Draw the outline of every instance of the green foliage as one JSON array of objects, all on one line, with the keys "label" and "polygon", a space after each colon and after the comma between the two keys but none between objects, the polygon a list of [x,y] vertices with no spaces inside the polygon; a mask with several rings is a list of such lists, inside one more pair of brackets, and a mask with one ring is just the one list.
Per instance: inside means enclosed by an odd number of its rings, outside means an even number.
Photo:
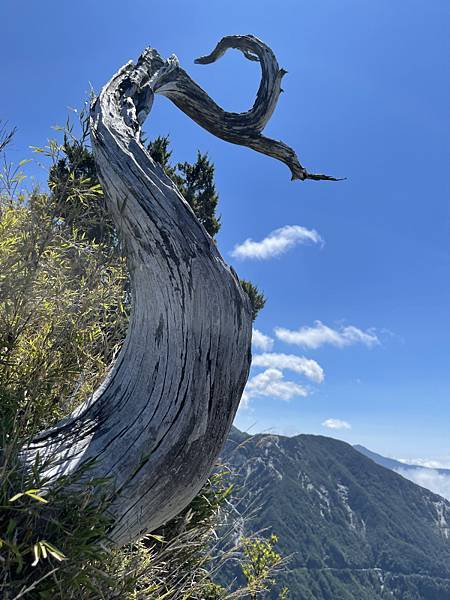
[{"label": "green foliage", "polygon": [[[0,587],[4,600],[25,596],[46,599],[61,597],[73,598],[76,594],[81,598],[91,597],[83,592],[94,591],[91,581],[98,581],[96,565],[109,558],[107,548],[97,545],[98,540],[105,539],[110,524],[106,510],[108,504],[101,492],[103,482],[89,478],[90,465],[86,465],[75,475],[62,477],[48,488],[48,480],[41,476],[44,465],[36,461],[30,475],[25,475],[18,456],[18,451],[22,441],[17,435],[8,435],[8,441],[4,442],[0,459],[0,545],[1,571]],[[71,493],[71,488],[83,477],[83,486],[75,493]],[[20,421],[18,431],[23,431]]]},{"label": "green foliage", "polygon": [[99,182],[95,162],[91,151],[88,145],[89,133],[89,120],[84,109],[80,114],[79,119],[81,130],[80,137],[74,136],[73,127],[68,120],[63,131],[63,142],[60,146],[54,141],[50,142],[48,148],[34,148],[34,150],[49,157],[52,163],[49,172],[48,183],[50,191],[50,199],[53,205],[53,211],[56,216],[64,220],[66,227],[75,228],[88,239],[100,243],[104,243],[109,250],[120,250],[120,245],[111,219],[107,211],[103,191]]},{"label": "green foliage", "polygon": [[[244,558],[241,564],[241,569],[246,580],[250,596],[253,599],[257,598],[258,592],[264,587],[275,582],[271,578],[273,571],[282,561],[282,556],[273,548],[278,540],[277,535],[273,534],[268,539],[255,538],[243,538],[242,542],[243,548]],[[286,588],[282,592],[282,597],[286,599]]]},{"label": "green foliage", "polygon": [[26,202],[12,200],[0,202],[0,419],[3,431],[10,431],[17,410],[23,411],[28,404],[33,404],[33,411],[29,413],[30,420],[25,426],[28,431],[48,425],[86,398],[99,383],[124,335],[126,326],[126,314],[124,300],[125,265],[123,259],[113,254],[108,246],[91,241],[81,232],[60,219],[50,195],[33,192]]},{"label": "green foliage", "polygon": [[170,160],[172,153],[169,149],[170,141],[168,136],[163,137],[159,136],[147,145],[150,154],[154,160],[162,166],[165,172],[177,185],[181,193],[193,210],[197,217],[211,237],[215,237],[220,228],[220,218],[216,214],[218,198],[214,180],[214,166],[206,154],[201,154],[198,150],[196,162],[192,163],[184,162],[172,167]]},{"label": "green foliage", "polygon": [[172,165],[170,160],[173,152],[170,149],[170,141],[169,136],[158,136],[147,144],[147,148],[152,159],[161,166],[166,174],[178,185],[178,183],[183,183],[178,181],[177,169]]},{"label": "green foliage", "polygon": [[249,281],[242,279],[240,281],[243,289],[247,294],[250,300],[251,305],[252,309],[252,316],[253,320],[255,320],[259,312],[265,305],[266,299],[263,293],[259,291],[257,287]]},{"label": "green foliage", "polygon": [[209,160],[206,154],[197,153],[197,159],[195,163],[191,164],[187,162],[177,164],[181,174],[182,180],[181,192],[208,233],[213,237],[217,234],[220,228],[220,219],[215,214],[218,198],[214,182],[214,166]]},{"label": "green foliage", "polygon": [[64,157],[59,159],[50,169],[49,178],[49,186],[55,214],[65,221],[66,225],[74,227],[83,232],[88,239],[103,242],[110,238],[110,243],[114,242],[114,230],[106,212],[102,189],[98,181],[95,165],[91,152],[82,144],[76,141],[71,142],[65,134],[63,147]]}]

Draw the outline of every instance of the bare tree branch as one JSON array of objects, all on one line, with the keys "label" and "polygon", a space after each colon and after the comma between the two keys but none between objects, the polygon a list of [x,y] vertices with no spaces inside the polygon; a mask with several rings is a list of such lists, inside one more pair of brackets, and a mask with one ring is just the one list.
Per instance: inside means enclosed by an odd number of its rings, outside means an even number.
[{"label": "bare tree branch", "polygon": [[0,153],[4,151],[6,147],[12,140],[17,130],[15,127],[11,129],[7,129],[6,123],[3,123],[0,119]]}]

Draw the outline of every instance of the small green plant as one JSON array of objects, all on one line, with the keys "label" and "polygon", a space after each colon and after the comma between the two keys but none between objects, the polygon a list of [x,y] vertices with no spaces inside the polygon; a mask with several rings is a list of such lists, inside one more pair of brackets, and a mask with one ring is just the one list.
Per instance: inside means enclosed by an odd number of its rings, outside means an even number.
[{"label": "small green plant", "polygon": [[254,321],[259,313],[259,311],[263,309],[266,303],[266,299],[264,295],[252,282],[242,279],[240,281],[243,289],[249,297],[252,309],[252,317]]},{"label": "small green plant", "polygon": [[36,461],[29,476],[24,475],[19,454],[23,438],[9,436],[9,441],[3,446],[0,461],[0,589],[5,600],[39,592],[39,598],[54,598],[64,587],[74,592],[89,588],[89,579],[95,571],[95,561],[107,558],[107,548],[97,545],[98,541],[107,539],[107,533],[110,523],[107,515],[108,501],[102,492],[103,482],[89,477],[90,465],[86,464],[76,476],[62,477],[50,486],[47,478],[41,475],[50,465]]},{"label": "small green plant", "polygon": [[[260,592],[274,583],[273,574],[275,569],[280,566],[283,560],[282,556],[276,551],[274,547],[278,540],[277,535],[273,534],[268,538],[243,538],[241,541],[243,547],[244,559],[241,564],[242,572],[246,580],[251,600],[256,599]],[[287,590],[283,589],[281,598],[286,598]]]}]

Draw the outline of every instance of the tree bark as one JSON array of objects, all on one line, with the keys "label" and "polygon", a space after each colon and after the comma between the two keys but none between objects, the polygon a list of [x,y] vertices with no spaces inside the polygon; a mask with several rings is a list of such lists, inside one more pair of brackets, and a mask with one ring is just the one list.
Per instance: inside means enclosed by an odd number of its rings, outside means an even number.
[{"label": "tree bark", "polygon": [[251,306],[233,269],[226,264],[211,239],[177,189],[158,164],[153,161],[141,143],[140,128],[150,110],[155,92],[166,96],[194,120],[215,135],[233,143],[245,145],[287,163],[294,179],[334,179],[327,176],[309,174],[300,164],[292,148],[260,135],[275,108],[283,75],[271,50],[254,36],[230,36],[223,39],[209,56],[196,60],[203,65],[215,61],[228,48],[239,48],[247,58],[261,62],[262,78],[254,107],[243,114],[225,112],[185,73],[174,56],[164,61],[154,49],[146,49],[135,64],[127,62],[106,85],[91,107],[91,138],[96,163],[109,208],[126,248],[133,298],[129,329],[122,350],[103,383],[90,399],[53,428],[38,435],[23,453],[26,464],[31,465],[39,451],[40,459],[53,461],[47,473],[53,479],[73,472],[87,461],[94,461],[88,476],[107,478],[112,500],[110,511],[114,521],[110,536],[114,544],[122,545],[159,526],[178,514],[201,489],[228,434],[248,376],[251,358]]}]

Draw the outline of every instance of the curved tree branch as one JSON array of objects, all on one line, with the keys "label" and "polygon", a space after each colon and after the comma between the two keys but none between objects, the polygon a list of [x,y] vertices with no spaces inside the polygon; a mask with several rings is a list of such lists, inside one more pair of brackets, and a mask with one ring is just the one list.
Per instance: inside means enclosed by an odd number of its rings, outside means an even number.
[{"label": "curved tree branch", "polygon": [[133,306],[127,338],[107,378],[91,398],[53,428],[40,434],[23,452],[24,461],[30,466],[39,452],[41,459],[52,457],[53,465],[47,474],[53,478],[73,472],[86,461],[94,461],[89,477],[110,478],[113,524],[111,540],[122,545],[159,526],[180,512],[192,499],[204,483],[231,427],[248,375],[251,357],[251,307],[234,271],[226,265],[213,242],[175,186],[140,143],[140,127],[151,109],[155,92],[168,97],[197,123],[223,139],[250,147],[286,162],[295,178],[329,178],[308,174],[289,147],[259,135],[275,108],[283,75],[271,50],[253,36],[232,36],[224,38],[210,55],[197,61],[204,64],[215,61],[228,47],[239,48],[249,60],[260,60],[262,79],[254,107],[245,114],[226,113],[181,69],[175,56],[164,62],[154,49],[146,49],[135,65],[130,61],[111,78],[91,107],[91,136],[95,159],[110,211],[125,243],[132,288]]},{"label": "curved tree branch", "polygon": [[[175,58],[171,58],[167,63],[170,67],[154,88],[154,91],[168,97],[178,107],[200,125],[218,137],[232,143],[249,147],[257,151],[284,162],[291,171],[292,179],[334,180],[338,178],[322,174],[309,173],[300,163],[294,150],[282,142],[265,137],[261,133],[273,113],[281,91],[281,80],[287,71],[280,69],[275,56],[270,48],[256,37],[249,35],[241,36],[236,35],[223,38],[209,56],[198,58],[195,62],[199,64],[209,64],[216,61],[230,48],[239,49],[249,60],[261,62],[262,78],[253,107],[245,113],[226,112],[213,101],[203,89],[198,86],[178,64]],[[145,51],[141,58],[145,61]]]}]

